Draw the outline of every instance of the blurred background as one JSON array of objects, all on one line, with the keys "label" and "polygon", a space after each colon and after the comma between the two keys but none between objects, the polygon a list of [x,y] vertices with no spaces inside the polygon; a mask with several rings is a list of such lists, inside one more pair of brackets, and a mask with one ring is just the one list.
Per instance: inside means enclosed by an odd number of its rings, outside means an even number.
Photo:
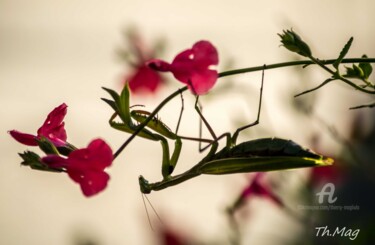
[{"label": "blurred background", "polygon": [[[311,66],[305,69],[294,67],[266,71],[262,113],[259,125],[241,134],[240,141],[271,136],[291,139],[320,153],[336,158],[336,165],[328,171],[295,170],[265,174],[264,181],[285,204],[281,207],[265,198],[254,197],[247,201],[230,216],[225,211],[251,182],[253,175],[201,176],[160,192],[153,192],[149,197],[163,222],[162,224],[148,206],[152,227],[150,227],[137,180],[140,174],[152,182],[161,180],[161,149],[159,143],[138,139],[134,140],[108,170],[112,177],[105,191],[91,198],[85,198],[78,187],[66,175],[41,172],[20,166],[21,158],[16,154],[30,148],[15,142],[6,132],[13,129],[34,134],[52,109],[64,102],[69,106],[65,122],[69,142],[84,148],[93,138],[102,137],[116,150],[129,136],[110,128],[107,122],[113,111],[99,99],[108,95],[101,89],[102,85],[120,92],[124,80],[132,76],[137,68],[134,58],[134,46],[141,43],[147,55],[171,61],[177,53],[192,46],[197,40],[210,40],[218,49],[220,58],[219,71],[301,59],[280,46],[278,34],[284,29],[293,28],[310,46],[314,55],[320,59],[336,58],[347,40],[353,35],[355,41],[346,57],[360,57],[365,53],[370,57],[375,57],[375,2],[368,0],[352,1],[230,1],[168,1],[164,0],[144,1],[92,1],[0,0],[0,97],[1,131],[0,152],[0,244],[53,244],[57,245],[120,244],[289,244],[373,244],[374,212],[374,160],[375,130],[373,109],[347,110],[353,106],[368,103],[371,99],[344,85],[335,82],[314,93],[294,99],[293,95],[320,84],[328,75],[319,68]],[[256,119],[261,72],[220,79],[216,87],[201,100],[208,120],[218,134],[230,131]],[[169,74],[163,74],[163,83],[149,91],[134,91],[131,104],[142,104],[149,112],[167,96],[182,85]],[[347,211],[314,211],[298,208],[302,205],[313,205],[321,184],[335,182],[338,201],[335,205],[358,205],[361,210]],[[183,135],[198,136],[198,118],[193,109],[194,97],[185,92],[185,109],[180,130]],[[205,156],[198,153],[198,143],[186,141],[175,173],[181,173]],[[316,226],[343,227],[362,230],[354,241],[344,237],[316,237]],[[174,130],[181,104],[178,98],[167,105],[158,116]]]}]

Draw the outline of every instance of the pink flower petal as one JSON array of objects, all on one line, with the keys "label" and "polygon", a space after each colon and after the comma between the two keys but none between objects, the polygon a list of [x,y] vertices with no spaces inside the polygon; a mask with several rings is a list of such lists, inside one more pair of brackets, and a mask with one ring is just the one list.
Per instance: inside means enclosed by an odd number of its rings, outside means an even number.
[{"label": "pink flower petal", "polygon": [[194,59],[195,61],[199,66],[206,67],[206,68],[212,65],[217,65],[219,60],[218,59],[218,53],[216,49],[210,42],[206,41],[200,41],[194,44],[192,49],[194,54]]},{"label": "pink flower petal", "polygon": [[24,144],[30,146],[37,146],[38,144],[36,140],[36,136],[29,134],[23,133],[16,130],[13,130],[9,131],[10,135],[17,141],[22,144]]},{"label": "pink flower petal", "polygon": [[109,147],[104,141],[100,140],[93,140],[87,148],[79,149],[74,151],[69,154],[68,158],[70,163],[68,169],[74,170],[87,171],[85,170],[102,171],[107,167],[111,165],[113,158],[112,151]]},{"label": "pink flower petal", "polygon": [[108,144],[104,141],[100,139],[95,139],[89,144],[87,148],[90,152],[90,156],[94,161],[93,162],[98,166],[103,169],[110,166],[112,164],[113,158],[112,151]]},{"label": "pink flower petal", "polygon": [[126,81],[128,81],[130,89],[135,93],[142,92],[147,92],[154,93],[161,84],[162,83],[162,79],[160,75],[154,70],[145,65],[142,65],[136,69],[135,73],[130,76]]},{"label": "pink flower petal", "polygon": [[257,173],[252,181],[243,191],[241,195],[243,199],[247,199],[252,197],[253,196],[258,196],[270,199],[272,201],[279,206],[283,206],[283,204],[280,198],[274,194],[270,188],[266,185],[259,181],[264,175],[264,173]]},{"label": "pink flower petal", "polygon": [[68,160],[65,158],[61,157],[57,155],[48,155],[42,158],[42,162],[43,162],[49,166],[49,167],[54,168],[67,168],[67,167],[69,164]]},{"label": "pink flower petal", "polygon": [[38,129],[37,133],[39,137],[43,136],[49,139],[54,144],[57,146],[61,146],[65,145],[67,139],[67,135],[65,130],[64,128],[64,124],[63,120],[67,112],[67,104],[63,103],[48,114],[47,118],[41,127]]},{"label": "pink flower petal", "polygon": [[165,72],[169,71],[172,72],[175,78],[188,86],[191,91],[195,94],[201,95],[207,93],[214,85],[218,77],[217,71],[212,69],[211,66],[218,64],[218,54],[216,49],[209,41],[200,41],[195,43],[192,48],[183,51],[177,55],[171,64],[160,60],[152,60],[147,63],[149,67],[155,70]]},{"label": "pink flower petal", "polygon": [[92,196],[104,190],[105,189],[110,178],[108,174],[102,171],[97,171],[77,172],[71,171],[73,172],[68,172],[69,176],[76,182],[80,184],[81,189],[84,195],[88,197]]},{"label": "pink flower petal", "polygon": [[113,159],[112,150],[106,143],[106,142],[100,139],[95,139],[89,143],[88,147],[72,151],[67,158],[65,158],[55,155],[49,155],[43,158],[42,161],[52,168],[65,168],[69,176],[74,182],[79,183],[85,196],[91,196],[105,189],[110,176],[104,172],[104,169],[112,164]]},{"label": "pink flower petal", "polygon": [[87,148],[79,149],[74,151],[69,154],[68,159],[69,165],[68,163],[67,170],[68,174],[75,182],[79,183],[83,192],[85,196],[91,196],[103,190],[107,186],[107,182],[109,179],[109,175],[103,171],[104,169],[112,164],[113,158],[112,151],[110,147],[106,143],[106,142],[100,139],[96,139],[91,141]]},{"label": "pink flower petal", "polygon": [[104,190],[107,186],[108,181],[109,179],[109,175],[105,172],[86,172],[80,183],[83,194],[88,197],[92,196]]},{"label": "pink flower petal", "polygon": [[206,94],[215,84],[217,80],[218,75],[216,71],[210,70],[205,70],[201,72],[196,72],[196,73],[192,75],[191,84],[190,83],[186,84],[188,85],[190,90],[199,95]]}]

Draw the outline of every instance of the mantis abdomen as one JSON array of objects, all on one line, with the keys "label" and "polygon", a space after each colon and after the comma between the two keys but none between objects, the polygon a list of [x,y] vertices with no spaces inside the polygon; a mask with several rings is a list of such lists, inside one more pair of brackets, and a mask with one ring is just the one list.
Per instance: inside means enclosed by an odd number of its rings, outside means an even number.
[{"label": "mantis abdomen", "polygon": [[307,149],[305,149],[292,141],[278,138],[265,138],[244,142],[229,149],[225,148],[216,154],[207,162],[200,164],[199,172],[203,174],[227,174],[251,172],[258,172],[297,168],[317,166],[324,166],[332,164],[333,160],[314,153]]},{"label": "mantis abdomen", "polygon": [[229,158],[237,158],[260,157],[278,157],[286,156],[301,157],[316,158],[320,158],[320,156],[307,149],[302,148],[302,147],[291,140],[287,140],[278,138],[263,138],[261,139],[257,139],[241,143],[229,149],[225,148],[213,156],[212,160],[218,159]]}]

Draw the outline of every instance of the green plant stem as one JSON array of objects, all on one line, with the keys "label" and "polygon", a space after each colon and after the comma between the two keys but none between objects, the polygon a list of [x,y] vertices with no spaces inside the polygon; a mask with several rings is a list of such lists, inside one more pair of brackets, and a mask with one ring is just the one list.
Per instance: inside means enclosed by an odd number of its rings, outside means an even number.
[{"label": "green plant stem", "polygon": [[349,108],[349,109],[353,110],[351,109],[357,109],[364,108],[368,107],[366,108],[371,108],[375,107],[375,102],[372,102],[374,103],[362,105]]},{"label": "green plant stem", "polygon": [[[311,60],[306,60],[286,62],[278,63],[269,65],[265,65],[253,67],[238,69],[227,71],[222,72],[218,74],[218,78],[234,75],[253,72],[257,71],[273,69],[285,67],[296,66],[303,65],[303,66],[315,64],[320,66],[327,71],[333,75],[336,73],[324,65],[333,64],[337,59],[321,60],[316,60],[314,57],[315,61]],[[186,86],[179,89],[170,95],[161,102],[148,117],[147,119],[140,124],[136,130],[119,148],[113,155],[114,159],[122,152],[125,148],[137,135],[167,103],[179,94],[184,92],[189,88]],[[343,59],[341,63],[357,63],[362,62],[375,63],[375,58],[349,58],[347,59]],[[354,84],[346,79],[341,77],[340,79],[352,86],[354,85],[355,88],[367,93],[375,93],[375,91],[369,91],[365,89],[358,87]]]},{"label": "green plant stem", "polygon": [[[269,65],[246,68],[239,69],[227,71],[219,73],[219,77],[222,77],[234,75],[245,73],[258,71],[278,68],[285,67],[302,65],[304,66],[308,65],[317,64],[316,63],[310,60],[302,60],[300,61],[295,61],[279,63]],[[362,62],[375,63],[375,58],[349,58],[347,59],[343,59],[341,63],[341,64],[348,63],[357,63]],[[319,60],[320,63],[326,65],[332,64],[337,60],[335,59],[330,59],[328,60]]]},{"label": "green plant stem", "polygon": [[[339,79],[344,82],[356,89],[361,91],[365,93],[371,94],[375,94],[375,90],[368,90],[358,86],[349,80],[341,76],[339,73],[332,70],[325,65],[330,63],[326,63],[317,59],[312,56],[310,56],[311,61],[323,68],[325,70],[332,75],[333,78],[338,79]],[[345,60],[344,58],[343,62]],[[327,81],[326,85],[328,83]],[[342,61],[341,63],[343,63]]]}]

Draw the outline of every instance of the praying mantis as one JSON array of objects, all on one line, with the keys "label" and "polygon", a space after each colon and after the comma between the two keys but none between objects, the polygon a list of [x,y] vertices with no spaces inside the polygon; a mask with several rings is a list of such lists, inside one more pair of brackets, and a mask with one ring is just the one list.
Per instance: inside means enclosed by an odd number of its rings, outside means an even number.
[{"label": "praying mantis", "polygon": [[[139,176],[139,181],[140,189],[143,194],[148,194],[152,191],[158,191],[181,183],[185,181],[203,174],[217,175],[254,172],[260,172],[298,168],[324,166],[333,164],[333,159],[315,153],[302,147],[293,141],[279,138],[264,138],[246,141],[240,144],[236,144],[237,139],[240,132],[259,123],[262,99],[263,89],[264,70],[263,69],[257,118],[254,122],[241,127],[236,130],[232,136],[229,132],[217,137],[202,113],[198,105],[198,95],[196,98],[195,109],[204,123],[213,138],[213,140],[181,136],[177,133],[183,108],[182,106],[178,123],[175,132],[172,132],[168,126],[155,116],[156,112],[164,105],[163,103],[152,113],[142,110],[131,110],[130,101],[130,92],[127,83],[120,94],[108,88],[102,88],[109,93],[113,100],[101,98],[115,111],[109,121],[110,126],[121,131],[133,134],[128,142],[137,135],[143,138],[161,142],[163,154],[162,161],[162,174],[163,178],[160,182],[150,183],[142,176]],[[190,169],[180,174],[172,176],[173,171],[177,163],[182,147],[182,140],[192,140],[209,143],[207,146],[199,150],[202,151],[210,147],[208,154],[200,161]],[[176,145],[171,156],[167,139],[174,140]],[[218,152],[219,140],[226,137],[226,145]],[[167,98],[170,98],[184,92],[186,87],[177,91]],[[116,117],[120,118],[121,122],[115,122]],[[122,148],[120,147],[119,151],[115,153],[115,158]]]}]

